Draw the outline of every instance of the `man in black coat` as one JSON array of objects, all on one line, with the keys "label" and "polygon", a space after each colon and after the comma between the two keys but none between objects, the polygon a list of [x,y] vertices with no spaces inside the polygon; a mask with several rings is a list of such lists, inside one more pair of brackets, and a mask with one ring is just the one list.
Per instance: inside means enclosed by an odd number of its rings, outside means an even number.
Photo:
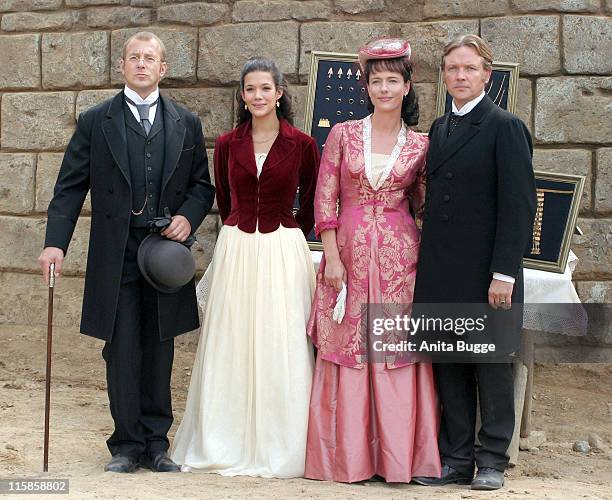
[{"label": "man in black coat", "polygon": [[115,472],[134,472],[141,464],[159,473],[180,470],[167,455],[169,445],[167,435],[173,421],[170,389],[174,336],[199,328],[194,280],[172,294],[160,293],[142,278],[136,259],[139,244],[148,233],[147,222],[169,210],[173,220],[162,235],[182,243],[197,229],[212,206],[214,198],[200,120],[194,115],[159,93],[158,84],[167,67],[163,42],[152,33],[139,32],[124,44],[121,67],[126,83],[124,89],[114,97],[82,113],[79,117],[76,130],[66,150],[49,208],[45,244],[39,260],[46,282],[52,262],[58,275],[86,195],[91,194],[91,226],[80,332],[106,341],[102,354],[106,362],[109,403],[116,430],[106,442],[113,457],[104,470]]},{"label": "man in black coat", "polygon": [[[454,40],[445,47],[442,65],[444,81],[453,99],[453,111],[437,119],[431,127],[427,166],[427,192],[414,301],[423,304],[482,304],[504,327],[499,341],[517,345],[508,336],[519,338],[522,323],[523,281],[522,258],[532,230],[535,211],[535,184],[531,160],[532,146],[529,132],[520,119],[495,105],[483,90],[491,76],[493,56],[488,43],[474,35],[466,35]],[[496,489],[502,487],[504,471],[508,463],[507,450],[514,430],[513,385],[512,366],[505,358],[505,362],[437,363],[435,369],[442,412],[439,446],[443,467],[441,478],[415,478],[419,484],[436,485],[452,483],[471,484],[473,489]],[[482,425],[479,434],[480,445],[475,448],[475,419],[478,399],[480,403]],[[475,463],[478,467],[478,475],[473,480]]]}]

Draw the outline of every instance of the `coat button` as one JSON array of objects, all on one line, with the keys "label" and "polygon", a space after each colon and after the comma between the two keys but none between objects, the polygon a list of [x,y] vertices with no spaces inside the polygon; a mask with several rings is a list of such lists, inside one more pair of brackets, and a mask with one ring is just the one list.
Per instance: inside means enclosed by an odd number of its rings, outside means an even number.
[{"label": "coat button", "polygon": [[447,172],[446,174],[446,178],[448,179],[452,179],[453,177],[453,173],[451,172]]},{"label": "coat button", "polygon": [[114,163],[111,165],[112,166],[110,167],[114,169],[116,166],[116,164]]},{"label": "coat button", "polygon": [[110,219],[111,216],[110,213],[106,213],[105,215],[107,219]]},{"label": "coat button", "polygon": [[176,191],[176,195],[180,195],[182,192],[182,190],[181,189],[177,189]]},{"label": "coat button", "polygon": [[448,202],[450,199],[450,195],[446,194],[443,196],[443,200],[446,202]]},{"label": "coat button", "polygon": [[108,188],[108,192],[109,194],[113,194],[113,188],[111,187],[112,188]]},{"label": "coat button", "polygon": [[146,155],[147,158],[151,158],[151,156],[152,156],[150,152],[147,152]]},{"label": "coat button", "polygon": [[441,216],[441,220],[446,222],[447,221],[449,220],[449,216],[446,214],[442,214]]}]

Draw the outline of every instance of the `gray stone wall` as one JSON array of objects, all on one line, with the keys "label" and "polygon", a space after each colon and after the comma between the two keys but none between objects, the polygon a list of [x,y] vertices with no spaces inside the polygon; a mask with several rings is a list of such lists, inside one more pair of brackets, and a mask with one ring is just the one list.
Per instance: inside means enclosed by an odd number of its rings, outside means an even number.
[{"label": "gray stone wall", "polygon": [[[608,0],[303,0],[211,0],[207,2],[175,0],[0,0],[0,267],[0,322],[44,323],[46,290],[40,279],[36,258],[43,242],[45,213],[64,151],[81,111],[113,95],[122,84],[117,62],[124,39],[144,27],[163,37],[168,49],[169,71],[162,85],[168,94],[200,115],[210,149],[216,136],[232,127],[234,86],[244,59],[259,54],[275,58],[291,83],[300,126],[303,120],[310,50],[354,51],[375,36],[396,35],[410,39],[417,64],[415,79],[423,114],[418,130],[426,132],[434,117],[439,55],[445,42],[455,34],[474,32],[491,41],[497,59],[521,63],[517,113],[530,127],[535,143],[534,165],[538,169],[587,175],[579,222],[585,236],[575,237],[572,247],[581,260],[575,275],[578,291],[585,300],[607,301],[612,293],[612,138],[612,2]],[[89,228],[89,205],[87,201],[66,260],[65,274],[57,289],[56,322],[63,325],[77,325]],[[209,263],[220,221],[214,212],[198,231],[201,245],[196,251],[199,272]]]}]

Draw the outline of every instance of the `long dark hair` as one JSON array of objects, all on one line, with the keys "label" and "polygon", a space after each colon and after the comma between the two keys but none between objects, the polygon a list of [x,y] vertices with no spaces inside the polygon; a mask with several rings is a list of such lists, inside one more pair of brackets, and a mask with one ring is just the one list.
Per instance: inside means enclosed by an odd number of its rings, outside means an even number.
[{"label": "long dark hair", "polygon": [[271,73],[276,89],[282,89],[283,93],[279,101],[279,105],[276,109],[276,113],[279,118],[283,118],[293,125],[293,114],[290,94],[287,83],[282,73],[274,61],[266,58],[257,57],[249,59],[245,64],[241,71],[240,78],[240,85],[236,93],[237,110],[236,111],[236,126],[240,125],[250,120],[252,116],[250,111],[245,108],[245,103],[240,92],[244,90],[244,84],[245,76],[249,73],[257,71]]},{"label": "long dark hair", "polygon": [[[406,57],[398,57],[400,58],[380,59],[371,59],[366,62],[363,78],[368,85],[371,74],[383,71],[387,71],[401,74],[405,83],[411,81],[410,89],[407,96],[404,96],[402,104],[401,117],[407,126],[413,126],[418,124],[419,114],[418,98],[416,94],[414,84],[412,84],[413,63]],[[367,107],[370,112],[374,112],[374,106],[368,95],[367,98]]]}]

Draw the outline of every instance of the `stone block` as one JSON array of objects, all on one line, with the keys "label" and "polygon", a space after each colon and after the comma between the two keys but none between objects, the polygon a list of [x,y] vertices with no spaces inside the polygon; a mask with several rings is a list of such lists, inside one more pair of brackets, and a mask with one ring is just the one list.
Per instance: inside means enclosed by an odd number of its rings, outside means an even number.
[{"label": "stone block", "polygon": [[595,211],[599,214],[606,214],[612,212],[612,148],[603,148],[596,151],[596,171],[595,194]]},{"label": "stone block", "polygon": [[593,219],[579,218],[577,224],[582,230],[584,235],[573,235],[571,248],[580,260],[573,274],[573,279],[578,280],[595,280],[610,279],[612,276],[612,219]]},{"label": "stone block", "polygon": [[33,206],[34,190],[34,177],[36,161],[35,155],[29,154],[18,154],[6,153],[0,155],[0,177],[2,180],[0,187],[0,212],[4,213],[21,214],[25,214],[31,211]]},{"label": "stone block", "polygon": [[[36,175],[36,188],[35,211],[46,213],[49,204],[53,196],[53,192],[54,188],[64,155],[63,153],[40,153],[37,160]],[[91,210],[90,195],[88,194],[83,205],[82,214],[90,214]]]},{"label": "stone block", "polygon": [[533,97],[532,82],[527,79],[520,78],[518,82],[516,103],[514,112],[528,127],[533,136],[532,104]]},{"label": "stone block", "polygon": [[385,7],[385,3],[384,0],[335,0],[334,4],[336,10],[344,13],[351,14],[374,13],[383,11]]},{"label": "stone block", "polygon": [[600,4],[599,0],[511,0],[511,4],[513,11],[521,13],[529,12],[546,11],[573,12],[596,12],[600,9]]},{"label": "stone block", "polygon": [[78,11],[64,11],[60,12],[23,12],[7,14],[2,17],[1,26],[2,30],[7,32],[24,31],[53,30],[69,30],[78,25],[81,19],[81,13]]},{"label": "stone block", "polygon": [[32,93],[4,94],[2,97],[1,126],[2,148],[18,150],[53,150],[57,151],[64,150],[67,145],[75,127],[74,109],[76,96],[74,92],[54,92],[52,93]]},{"label": "stone block", "polygon": [[40,61],[40,39],[41,35],[35,34],[28,34],[26,35],[20,35],[0,36],[0,68],[5,68],[0,73],[0,90],[17,89],[32,89],[40,87],[41,78]]},{"label": "stone block", "polygon": [[84,111],[102,102],[115,96],[119,91],[119,89],[105,89],[103,90],[88,90],[79,92],[76,101],[76,118]]},{"label": "stone block", "polygon": [[289,88],[292,99],[292,108],[294,115],[294,125],[301,130],[304,131],[305,123],[305,117],[307,94],[307,86],[293,86]]},{"label": "stone block", "polygon": [[[40,271],[36,274],[28,274],[0,271],[0,304],[4,304],[0,309],[0,324],[46,325],[48,302],[48,289],[45,285]],[[80,320],[84,278],[63,276],[56,281],[54,295],[54,313],[53,322],[54,326],[78,327]]]},{"label": "stone block", "polygon": [[158,0],[130,0],[130,5],[134,7],[156,7],[158,4]]},{"label": "stone block", "polygon": [[533,164],[534,170],[540,171],[578,175],[586,175],[585,186],[582,197],[580,209],[582,211],[591,210],[592,206],[591,197],[591,188],[592,182],[591,163],[592,155],[590,151],[579,149],[535,149],[533,156]]},{"label": "stone block", "polygon": [[229,6],[224,4],[202,3],[184,3],[186,4],[170,5],[159,7],[157,13],[159,22],[179,23],[197,26],[209,25],[217,23],[228,17],[229,13]]},{"label": "stone block", "polygon": [[90,6],[111,5],[127,5],[129,2],[129,0],[66,0],[66,6],[69,7],[77,7],[77,8]]},{"label": "stone block", "polygon": [[575,283],[578,295],[583,303],[604,303],[608,304],[612,302],[612,281],[579,281]]},{"label": "stone block", "polygon": [[[46,227],[46,217],[29,218],[8,216],[1,216],[0,220],[3,230],[0,234],[0,271],[12,271],[39,272],[39,267],[37,259],[43,247]],[[62,269],[69,274],[81,273],[85,272],[85,266],[89,237],[90,219],[86,217],[81,217],[78,222]],[[14,248],[20,248],[17,253]]]},{"label": "stone block", "polygon": [[210,88],[206,89],[164,89],[162,93],[175,100],[199,116],[202,122],[204,135],[208,140],[208,144],[213,144],[214,139],[219,135],[232,129],[234,120],[233,115],[234,89],[230,88]]},{"label": "stone block", "polygon": [[415,86],[415,90],[417,94],[419,105],[419,123],[414,129],[419,132],[427,133],[436,117],[436,98],[437,86],[433,83],[417,83]]},{"label": "stone block", "polygon": [[535,129],[537,141],[547,143],[610,143],[610,107],[612,103],[612,77],[559,77],[557,78],[541,78],[537,80],[536,88]]},{"label": "stone block", "polygon": [[465,0],[461,1],[453,0],[429,0],[425,2],[424,11],[424,19],[430,19],[435,18],[435,19],[451,17],[451,18],[478,17],[482,17],[504,15],[508,8],[508,0]]},{"label": "stone block", "polygon": [[264,2],[257,0],[239,0],[234,5],[232,13],[232,22],[270,21],[285,20],[293,19],[301,21],[319,19],[328,19],[331,14],[329,7],[324,1],[316,0],[307,0],[298,2],[289,0],[272,0]]},{"label": "stone block", "polygon": [[372,39],[390,35],[393,26],[389,23],[371,22],[347,22],[315,22],[302,24],[300,32],[300,45],[301,51],[299,65],[299,72],[301,77],[308,76],[311,62],[310,51],[326,51],[346,53],[356,53],[360,47]]},{"label": "stone block", "polygon": [[593,74],[612,74],[612,20],[610,16],[604,17],[568,15],[563,17],[563,23],[564,67],[568,73]]},{"label": "stone block", "polygon": [[[251,23],[231,25],[226,25],[200,29],[200,36],[198,70],[198,79],[209,83],[218,84],[234,83],[238,81],[241,68],[250,57],[257,56],[269,57],[275,60],[282,72],[290,79],[296,75],[298,51],[298,41],[299,23],[292,21],[264,23]],[[311,25],[305,24],[303,29]]]},{"label": "stone block", "polygon": [[[166,48],[168,67],[164,82],[173,83],[192,83],[196,81],[197,34],[197,29],[189,28],[176,29],[155,27],[149,29],[163,41]],[[119,61],[122,56],[123,43],[131,36],[141,30],[137,28],[112,31],[111,36],[111,84],[116,85],[125,82],[119,68]]]},{"label": "stone block", "polygon": [[212,258],[220,224],[219,217],[216,215],[208,215],[196,232],[196,236],[198,243],[191,248],[196,262],[196,272],[199,273],[205,271]]},{"label": "stone block", "polygon": [[465,34],[478,34],[478,20],[467,20],[465,21],[449,21],[426,23],[413,23],[401,25],[401,31],[400,35],[410,41],[416,64],[413,78],[415,82],[437,82],[443,48],[447,42],[457,36]]},{"label": "stone block", "polygon": [[560,44],[559,35],[559,16],[522,16],[520,17],[504,17],[484,19],[481,22],[481,36],[490,43],[493,50],[495,60],[499,61],[520,63],[520,75],[544,75],[558,72],[561,68]]},{"label": "stone block", "polygon": [[0,4],[0,13],[4,12],[19,11],[51,10],[62,8],[61,7],[63,0],[3,0]]},{"label": "stone block", "polygon": [[421,0],[385,0],[386,9],[376,13],[375,20],[378,22],[382,21],[403,22],[414,22],[423,21],[425,17],[424,10],[428,2]]},{"label": "stone block", "polygon": [[113,7],[91,8],[87,10],[87,26],[91,28],[119,28],[129,26],[146,26],[150,24],[152,19],[152,13],[151,9],[130,7]]},{"label": "stone block", "polygon": [[43,35],[42,44],[42,77],[43,87],[49,89],[55,89],[77,87],[92,87],[108,85],[109,79],[109,62],[108,58],[109,38],[107,33],[103,31],[79,33],[70,34],[66,33],[51,33]]}]

